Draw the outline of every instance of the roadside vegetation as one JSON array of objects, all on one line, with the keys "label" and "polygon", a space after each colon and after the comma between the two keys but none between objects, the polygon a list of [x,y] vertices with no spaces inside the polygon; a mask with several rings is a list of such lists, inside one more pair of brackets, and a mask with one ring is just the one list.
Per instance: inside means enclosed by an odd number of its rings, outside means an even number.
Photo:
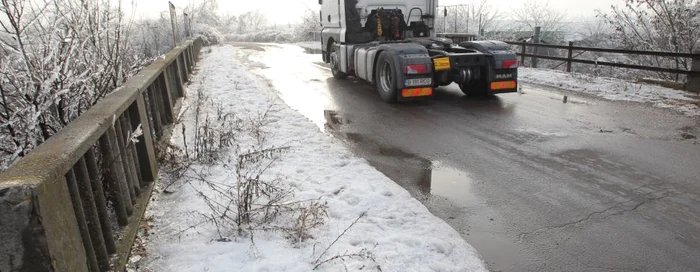
[{"label": "roadside vegetation", "polygon": [[[169,13],[164,12],[159,19],[136,20],[134,15],[125,13],[128,8],[125,3],[106,0],[89,1],[81,0],[1,0],[0,5],[0,170],[4,170],[17,160],[48,139],[95,104],[102,98],[119,88],[129,78],[175,46]],[[193,36],[202,36],[209,45],[223,42],[223,37],[212,24],[208,15],[212,11],[211,0],[198,5],[179,9],[178,22],[184,22],[183,11],[193,14]],[[180,24],[180,38],[185,38],[184,27]]]}]

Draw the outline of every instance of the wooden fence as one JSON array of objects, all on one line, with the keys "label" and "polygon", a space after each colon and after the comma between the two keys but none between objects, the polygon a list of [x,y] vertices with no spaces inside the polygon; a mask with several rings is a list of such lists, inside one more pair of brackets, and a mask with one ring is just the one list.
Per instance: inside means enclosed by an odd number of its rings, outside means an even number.
[{"label": "wooden fence", "polygon": [[[179,98],[185,95],[184,85],[198,58],[203,40],[186,41],[127,81],[123,86],[108,96],[0,175],[0,237],[4,237],[0,247],[0,264],[0,271],[96,271],[123,270],[152,190],[158,175],[158,165],[154,143],[162,137],[165,129],[175,118],[174,106]],[[143,131],[143,135],[134,134],[140,127]]]},{"label": "wooden fence", "polygon": [[[614,67],[676,74],[688,76],[688,84],[686,84],[686,89],[695,92],[700,92],[700,87],[690,83],[700,78],[700,69],[696,68],[700,63],[700,53],[696,52],[692,54],[686,53],[663,52],[634,50],[612,49],[574,46],[573,41],[566,45],[537,44],[524,42],[506,42],[520,47],[517,53],[521,59],[521,63],[525,63],[525,58],[530,57],[534,59],[545,59],[566,62],[566,72],[572,72],[572,63],[577,63],[593,65]],[[604,61],[581,59],[576,58],[583,52],[591,52],[614,53],[630,55],[667,57],[672,58],[685,58],[692,59],[693,67],[689,70],[668,68],[630,64]],[[567,57],[548,56],[537,54],[537,48],[545,48],[562,50],[566,50]],[[528,48],[535,48],[534,53],[528,53]],[[575,51],[579,51],[578,55],[574,55]]]}]

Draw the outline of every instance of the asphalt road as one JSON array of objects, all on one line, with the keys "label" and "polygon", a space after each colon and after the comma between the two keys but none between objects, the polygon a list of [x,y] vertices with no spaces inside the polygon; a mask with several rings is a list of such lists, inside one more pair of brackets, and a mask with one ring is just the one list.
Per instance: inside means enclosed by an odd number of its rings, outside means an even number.
[{"label": "asphalt road", "polygon": [[341,81],[332,79],[329,70],[319,63],[294,61],[294,73],[271,60],[289,49],[267,46],[241,48],[241,56],[251,68],[267,78],[285,102],[314,121],[325,131],[340,139],[357,154],[409,191],[436,215],[446,221],[477,249],[493,271],[700,271],[700,139],[700,122],[669,111],[635,103],[612,102],[568,94],[568,103],[562,103],[563,93],[523,84],[523,92],[480,98],[467,98],[454,85],[438,89],[435,98],[427,102],[393,105],[383,103],[372,86],[352,79]]}]

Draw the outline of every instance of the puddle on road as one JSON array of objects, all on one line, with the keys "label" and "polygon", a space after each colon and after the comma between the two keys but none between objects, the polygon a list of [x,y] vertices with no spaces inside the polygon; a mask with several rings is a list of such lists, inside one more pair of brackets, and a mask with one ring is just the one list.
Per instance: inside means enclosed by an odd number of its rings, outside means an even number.
[{"label": "puddle on road", "polygon": [[473,194],[472,187],[473,180],[465,172],[455,169],[443,166],[438,162],[433,162],[430,171],[430,175],[427,175],[425,180],[421,187],[423,192],[432,196],[440,196],[466,207],[473,207],[479,204],[477,197]]},{"label": "puddle on road", "polygon": [[372,138],[373,134],[356,133],[352,131],[352,122],[336,111],[326,110],[324,114],[326,121],[325,126],[326,132],[346,142],[354,153],[368,161],[371,165],[411,193],[413,197],[422,202],[432,213],[446,222],[461,234],[464,239],[477,250],[488,264],[489,268],[495,271],[510,270],[518,263],[523,263],[524,259],[518,250],[518,245],[503,234],[500,218],[495,217],[495,212],[487,206],[483,199],[480,199],[476,191],[477,181],[469,173],[452,167],[440,161],[427,159],[398,148],[385,145]]},{"label": "puddle on road", "polygon": [[[334,103],[326,91],[330,88],[326,84],[326,78],[330,77],[330,70],[320,70],[311,60],[316,61],[320,59],[319,55],[302,54],[302,48],[264,44],[266,45],[233,44],[239,48],[237,57],[255,74],[265,81],[276,91],[279,98],[286,104],[312,121],[322,130],[324,122],[323,110]],[[290,66],[290,62],[298,64]]]},{"label": "puddle on road", "polygon": [[343,127],[352,123],[336,111],[326,110],[324,115],[326,122],[324,126],[327,132],[353,145],[355,151],[360,151],[361,155],[382,172],[389,173],[389,176],[402,180],[410,180],[410,184],[400,184],[405,187],[410,187],[409,191],[419,191],[423,197],[440,197],[465,206],[470,206],[478,204],[477,198],[472,192],[472,178],[465,172],[447,166],[441,162],[429,160],[397,148],[378,145],[361,133],[343,132]]},{"label": "puddle on road", "polygon": [[357,150],[362,149],[372,150],[371,154],[364,152],[359,152],[372,164],[381,171],[391,173],[390,177],[394,176],[404,180],[411,180],[411,184],[401,184],[414,190],[418,189],[423,197],[441,197],[465,206],[470,206],[478,204],[477,198],[472,192],[472,178],[465,172],[450,167],[439,161],[432,161],[410,153],[397,148],[382,146],[377,146],[360,133],[342,132],[344,126],[351,124],[351,121],[335,111],[325,109],[324,114],[326,121],[324,126],[327,132],[356,146]]}]

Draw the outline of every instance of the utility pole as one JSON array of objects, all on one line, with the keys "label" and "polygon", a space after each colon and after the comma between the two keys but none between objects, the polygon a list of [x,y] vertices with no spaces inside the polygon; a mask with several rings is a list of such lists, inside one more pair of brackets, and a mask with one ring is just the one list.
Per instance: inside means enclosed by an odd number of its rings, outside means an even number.
[{"label": "utility pole", "polygon": [[455,13],[454,18],[454,33],[457,33],[457,17]]},{"label": "utility pole", "polygon": [[173,34],[174,47],[177,47],[180,39],[179,35],[179,31],[177,21],[176,9],[172,2],[169,2],[169,8],[171,17],[171,21]]},{"label": "utility pole", "polygon": [[446,27],[447,23],[447,7],[444,7],[444,11],[443,28],[443,32],[446,33],[447,33]]},{"label": "utility pole", "polygon": [[466,14],[467,12],[466,28],[466,34],[470,33],[469,32],[469,19],[470,21],[469,7],[467,7]]},{"label": "utility pole", "polygon": [[484,14],[480,13],[479,15],[478,28],[478,35],[483,36],[482,19],[482,15]]},{"label": "utility pole", "polygon": [[184,17],[184,23],[185,37],[188,38],[191,36],[189,22],[188,14],[187,13],[183,13]]}]

